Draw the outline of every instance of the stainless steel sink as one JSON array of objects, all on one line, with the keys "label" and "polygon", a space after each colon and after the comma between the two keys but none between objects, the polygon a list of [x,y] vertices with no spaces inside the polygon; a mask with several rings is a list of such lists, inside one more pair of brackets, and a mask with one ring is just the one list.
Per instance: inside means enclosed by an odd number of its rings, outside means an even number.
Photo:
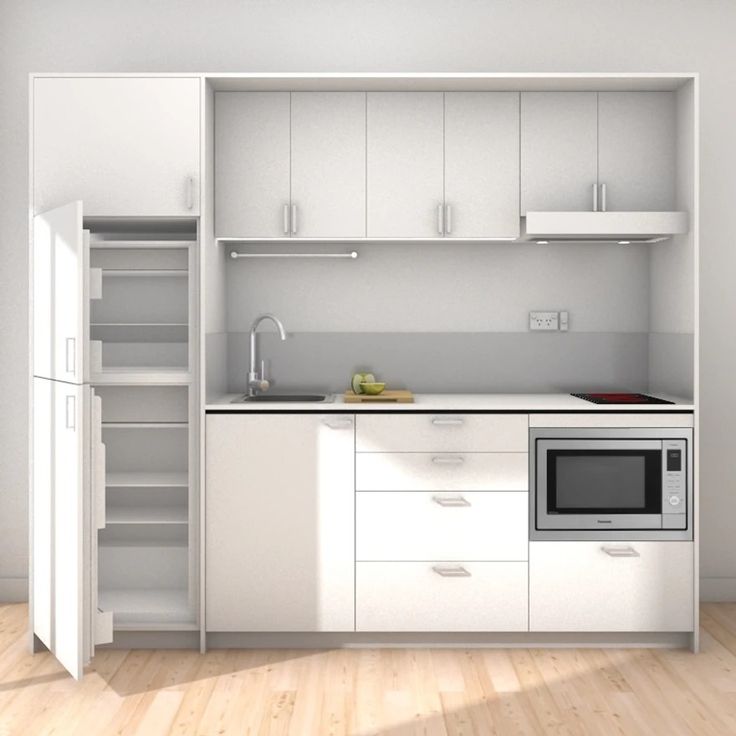
[{"label": "stainless steel sink", "polygon": [[237,398],[231,403],[262,402],[324,402],[329,401],[331,397],[320,394],[273,394],[266,393],[252,396],[246,395]]}]

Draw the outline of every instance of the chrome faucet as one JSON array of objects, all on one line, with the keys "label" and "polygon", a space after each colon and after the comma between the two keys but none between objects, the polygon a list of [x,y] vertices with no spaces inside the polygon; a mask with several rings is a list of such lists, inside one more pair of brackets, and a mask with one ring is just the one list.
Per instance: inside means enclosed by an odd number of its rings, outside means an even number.
[{"label": "chrome faucet", "polygon": [[256,369],[256,332],[258,327],[263,321],[268,320],[272,321],[276,326],[282,341],[286,340],[287,336],[283,325],[277,317],[269,313],[264,313],[255,318],[250,329],[250,364],[248,376],[248,396],[254,396],[259,392],[264,392],[268,390],[270,386],[270,382],[265,378],[265,361],[261,360],[261,370],[260,375]]}]

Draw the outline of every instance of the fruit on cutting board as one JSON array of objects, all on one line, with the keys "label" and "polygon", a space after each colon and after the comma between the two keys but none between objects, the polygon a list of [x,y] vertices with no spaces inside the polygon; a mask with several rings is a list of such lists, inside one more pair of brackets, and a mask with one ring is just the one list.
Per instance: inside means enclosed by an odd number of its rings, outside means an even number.
[{"label": "fruit on cutting board", "polygon": [[361,372],[353,375],[351,382],[351,386],[354,393],[358,394],[363,393],[361,383],[375,383],[375,376],[371,373],[365,372]]},{"label": "fruit on cutting board", "polygon": [[371,382],[365,381],[360,384],[361,391],[367,395],[373,395],[373,396],[381,394],[384,390],[386,385],[385,382]]}]

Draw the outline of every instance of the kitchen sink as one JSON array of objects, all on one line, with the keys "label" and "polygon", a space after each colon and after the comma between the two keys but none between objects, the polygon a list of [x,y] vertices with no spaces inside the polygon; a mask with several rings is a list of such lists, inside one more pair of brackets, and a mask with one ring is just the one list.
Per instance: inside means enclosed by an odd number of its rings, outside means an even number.
[{"label": "kitchen sink", "polygon": [[252,396],[244,395],[236,399],[231,403],[262,402],[326,402],[332,398],[321,394],[266,394]]}]

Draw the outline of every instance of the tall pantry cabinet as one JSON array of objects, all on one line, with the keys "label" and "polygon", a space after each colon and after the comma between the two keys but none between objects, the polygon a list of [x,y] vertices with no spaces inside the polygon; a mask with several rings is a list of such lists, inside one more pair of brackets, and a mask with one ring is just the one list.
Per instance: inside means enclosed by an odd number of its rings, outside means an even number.
[{"label": "tall pantry cabinet", "polygon": [[111,642],[114,631],[198,631],[198,488],[198,266],[201,79],[194,77],[35,77],[32,88],[32,365],[31,622],[35,646],[45,645],[77,679],[98,644]]}]

